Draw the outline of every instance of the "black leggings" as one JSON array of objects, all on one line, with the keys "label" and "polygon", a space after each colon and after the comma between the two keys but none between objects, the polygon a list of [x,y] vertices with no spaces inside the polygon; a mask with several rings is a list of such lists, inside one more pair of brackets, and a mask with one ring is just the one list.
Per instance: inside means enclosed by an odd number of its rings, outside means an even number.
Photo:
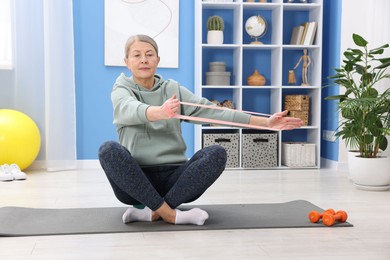
[{"label": "black leggings", "polygon": [[206,147],[200,150],[187,162],[179,166],[165,166],[147,167],[141,168],[126,148],[118,143],[113,141],[108,141],[101,145],[99,152],[99,161],[109,181],[118,200],[125,204],[132,205],[137,205],[142,204],[154,211],[161,207],[164,201],[172,208],[176,208],[183,203],[192,202],[201,196],[217,179],[225,169],[227,158],[226,152],[223,147],[216,145]]}]

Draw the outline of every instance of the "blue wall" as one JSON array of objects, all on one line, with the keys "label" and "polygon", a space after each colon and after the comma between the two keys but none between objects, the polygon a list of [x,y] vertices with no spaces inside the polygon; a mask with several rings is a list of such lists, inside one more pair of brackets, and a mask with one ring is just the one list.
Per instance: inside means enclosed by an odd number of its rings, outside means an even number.
[{"label": "blue wall", "polygon": [[[112,108],[110,98],[112,86],[117,76],[122,72],[129,73],[125,67],[104,67],[104,0],[73,0],[74,10],[75,54],[76,84],[77,150],[78,159],[97,159],[97,151],[101,143],[107,140],[118,140],[112,121]],[[194,92],[194,1],[180,0],[179,59],[179,69],[159,69],[157,72],[163,75],[166,79],[173,78]],[[341,0],[324,0],[323,63],[323,79],[332,73],[332,68],[339,66],[340,31]],[[333,130],[337,127],[337,113],[335,104],[331,102],[322,100],[322,129]],[[338,144],[322,141],[321,156],[336,161],[338,157]],[[187,156],[191,156],[194,150],[193,133],[193,125],[183,124],[183,134],[188,147]],[[339,91],[335,88],[324,88],[323,97]]]},{"label": "blue wall", "polygon": [[[341,0],[324,0],[323,27],[323,45],[322,74],[324,85],[325,86],[329,84],[327,77],[335,73],[334,68],[340,67],[340,52],[341,24],[341,19],[342,7]],[[336,86],[330,86],[332,87],[324,87],[322,91],[322,102],[321,119],[322,129],[335,131],[338,125],[338,118],[337,103],[334,101],[328,101],[324,100],[325,97],[338,94],[340,89]],[[321,141],[321,156],[327,159],[338,161],[338,142]]]},{"label": "blue wall", "polygon": [[[112,122],[112,107],[110,95],[113,84],[118,75],[122,72],[129,73],[126,67],[108,67],[104,65],[104,0],[73,0],[74,16],[76,88],[77,143],[77,156],[79,160],[88,159],[97,159],[97,151],[101,143],[107,140],[117,140],[116,132]],[[192,91],[194,90],[194,1],[180,1],[179,34],[179,69],[158,69],[157,73],[162,74],[165,79],[173,78]],[[193,137],[193,126],[189,124],[183,124],[183,134],[188,147],[187,156],[192,155],[194,146]]]}]

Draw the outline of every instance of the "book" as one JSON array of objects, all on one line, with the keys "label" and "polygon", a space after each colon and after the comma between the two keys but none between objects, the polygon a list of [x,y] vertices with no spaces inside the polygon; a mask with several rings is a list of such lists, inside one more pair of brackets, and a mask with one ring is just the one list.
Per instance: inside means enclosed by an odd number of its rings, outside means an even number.
[{"label": "book", "polygon": [[300,25],[299,26],[295,26],[293,29],[291,37],[290,44],[295,45],[300,45],[300,44],[304,29],[304,26]]},{"label": "book", "polygon": [[309,24],[309,22],[306,22],[301,25],[304,26],[304,29],[302,37],[300,43],[302,46],[304,43],[304,41],[306,37],[307,31]]},{"label": "book", "polygon": [[312,23],[311,21],[308,27],[306,36],[304,42],[305,45],[311,45],[315,42],[314,41],[316,34],[317,26],[317,22],[313,21]]}]

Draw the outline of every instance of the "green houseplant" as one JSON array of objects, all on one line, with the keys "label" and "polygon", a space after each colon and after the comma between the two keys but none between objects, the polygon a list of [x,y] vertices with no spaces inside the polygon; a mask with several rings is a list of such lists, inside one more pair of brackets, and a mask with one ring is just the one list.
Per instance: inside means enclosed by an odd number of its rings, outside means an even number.
[{"label": "green houseplant", "polygon": [[222,17],[215,15],[209,17],[207,23],[208,34],[207,35],[207,43],[212,44],[222,44],[224,39],[223,36],[224,25],[224,21]]},{"label": "green houseplant", "polygon": [[[354,48],[348,48],[344,53],[344,58],[342,67],[335,70],[335,74],[329,77],[336,84],[345,89],[345,93],[340,95],[332,96],[325,98],[328,100],[338,100],[338,107],[342,117],[338,128],[336,131],[336,136],[345,140],[347,146],[357,150],[359,154],[358,158],[380,158],[380,150],[385,151],[388,145],[387,137],[390,136],[390,87],[381,92],[378,91],[378,83],[382,82],[386,79],[390,79],[390,73],[386,71],[390,64],[390,57],[383,58],[384,49],[389,47],[389,43],[376,48],[368,49],[368,42],[361,36],[357,34],[353,34]],[[389,158],[384,158],[387,169],[383,170],[389,173],[390,163]],[[357,162],[350,162],[350,166],[355,167]],[[390,185],[390,175],[388,179],[386,186]]]}]

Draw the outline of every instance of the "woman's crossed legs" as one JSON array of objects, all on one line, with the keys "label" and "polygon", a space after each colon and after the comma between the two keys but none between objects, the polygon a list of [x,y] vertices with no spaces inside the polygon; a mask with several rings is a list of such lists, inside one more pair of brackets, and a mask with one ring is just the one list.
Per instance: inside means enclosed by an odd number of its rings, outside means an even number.
[{"label": "woman's crossed legs", "polygon": [[174,224],[190,224],[203,225],[208,216],[207,212],[197,208],[192,209],[188,211],[181,211],[176,208],[183,203],[187,203],[195,200],[201,196],[216,180],[224,170],[226,164],[227,156],[225,151],[222,147],[217,145],[206,147],[199,151],[188,161],[180,166],[162,166],[141,168],[125,147],[116,142],[110,141],[104,143],[99,150],[99,159],[102,167],[106,174],[116,196],[122,202],[129,205],[142,204],[146,206],[143,210],[133,207],[129,208],[123,216],[124,223],[136,221],[153,221],[161,218],[166,222]]}]

